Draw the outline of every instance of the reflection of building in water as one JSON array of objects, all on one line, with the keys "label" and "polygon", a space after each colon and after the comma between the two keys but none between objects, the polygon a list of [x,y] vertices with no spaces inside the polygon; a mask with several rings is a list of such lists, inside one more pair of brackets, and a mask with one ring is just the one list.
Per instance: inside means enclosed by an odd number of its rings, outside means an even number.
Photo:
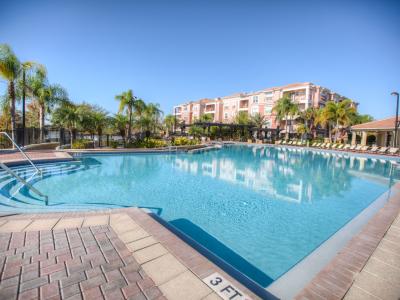
[{"label": "reflection of building in water", "polygon": [[[174,167],[184,171],[196,175],[208,176],[246,187],[275,199],[299,203],[304,201],[311,202],[315,193],[319,197],[328,196],[344,190],[350,185],[352,178],[356,177],[380,184],[388,184],[389,180],[388,173],[390,169],[390,162],[367,158],[351,156],[343,154],[324,152],[310,152],[300,148],[274,148],[272,152],[270,147],[258,146],[249,148],[247,153],[243,154],[244,159],[234,159],[227,155],[204,155],[188,157],[174,157]],[[398,178],[398,173],[394,176]]]},{"label": "reflection of building in water", "polygon": [[[179,169],[189,173],[212,177],[236,184],[242,185],[255,191],[263,193],[272,196],[277,199],[294,202],[301,202],[304,197],[309,201],[311,200],[311,184],[306,189],[303,185],[302,179],[293,179],[291,183],[287,184],[281,189],[274,188],[275,182],[270,179],[273,175],[274,161],[270,160],[266,160],[261,162],[256,171],[252,166],[247,166],[243,168],[238,167],[234,160],[226,158],[211,158],[207,161],[192,161],[191,163],[189,158],[184,158],[176,157],[174,161],[174,166]],[[281,174],[293,174],[293,171],[286,167],[280,167]]]}]

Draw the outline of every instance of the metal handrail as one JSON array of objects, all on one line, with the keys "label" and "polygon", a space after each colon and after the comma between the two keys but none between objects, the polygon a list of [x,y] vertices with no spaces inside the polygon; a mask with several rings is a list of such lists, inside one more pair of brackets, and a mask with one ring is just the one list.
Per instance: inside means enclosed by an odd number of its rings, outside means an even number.
[{"label": "metal handrail", "polygon": [[[45,195],[35,188],[27,181],[25,180],[21,177],[15,172],[4,164],[4,163],[0,161],[0,167],[10,174],[15,177],[18,181],[27,186],[34,192],[38,195],[45,198],[46,206],[48,201],[48,196]],[[36,171],[32,176],[31,178],[38,173],[42,176],[42,171],[35,165],[29,157],[15,142],[6,132],[0,132],[0,136],[2,134],[6,136],[12,143],[23,155],[29,162],[34,168]]]},{"label": "metal handrail", "polygon": [[15,142],[9,135],[7,132],[0,132],[0,134],[2,134],[6,136],[12,143],[23,155],[36,170],[38,172],[41,174],[42,174],[42,171],[38,168],[37,167],[28,156]]},{"label": "metal handrail", "polygon": [[5,163],[0,162],[0,167],[13,176],[19,181],[30,188],[33,191],[40,196],[45,198],[47,204],[48,197],[35,188],[29,183],[26,181],[15,172],[4,164]]}]

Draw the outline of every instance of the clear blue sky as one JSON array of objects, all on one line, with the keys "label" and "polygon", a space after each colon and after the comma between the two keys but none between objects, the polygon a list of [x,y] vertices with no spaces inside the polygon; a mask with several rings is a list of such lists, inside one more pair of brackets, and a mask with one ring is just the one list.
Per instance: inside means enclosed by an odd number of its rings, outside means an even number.
[{"label": "clear blue sky", "polygon": [[[360,111],[378,118],[394,115],[394,98],[389,94],[393,90],[400,90],[400,1],[337,1],[232,1],[172,1],[41,1],[12,1],[0,0],[0,43],[9,43],[21,60],[34,60],[46,65],[52,82],[61,84],[67,89],[72,100],[99,104],[113,114],[117,109],[115,95],[130,88],[140,97],[147,101],[158,102],[166,113],[170,112],[174,104],[206,97],[222,96],[241,91],[249,91],[296,82],[310,81],[329,88],[360,102]],[[0,92],[4,92],[6,86],[4,81],[0,81]]]}]

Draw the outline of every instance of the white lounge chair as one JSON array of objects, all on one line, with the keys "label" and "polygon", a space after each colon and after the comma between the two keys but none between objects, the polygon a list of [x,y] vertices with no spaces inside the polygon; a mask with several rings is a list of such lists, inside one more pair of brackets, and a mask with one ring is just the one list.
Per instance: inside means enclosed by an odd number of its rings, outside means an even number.
[{"label": "white lounge chair", "polygon": [[342,150],[343,149],[345,145],[343,144],[339,144],[337,147],[338,150]]},{"label": "white lounge chair", "polygon": [[399,152],[399,148],[391,147],[390,147],[388,151],[388,154],[393,155],[397,154]]},{"label": "white lounge chair", "polygon": [[389,147],[381,147],[378,151],[378,153],[383,154],[385,154],[387,152],[388,148]]},{"label": "white lounge chair", "polygon": [[376,153],[379,149],[379,147],[377,146],[372,146],[370,150],[369,151],[369,152],[374,153]]}]

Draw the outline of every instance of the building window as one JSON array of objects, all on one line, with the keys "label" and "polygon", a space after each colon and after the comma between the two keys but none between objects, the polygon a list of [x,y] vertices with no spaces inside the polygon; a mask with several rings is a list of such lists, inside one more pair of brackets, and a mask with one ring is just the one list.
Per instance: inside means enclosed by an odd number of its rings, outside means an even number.
[{"label": "building window", "polygon": [[265,98],[265,102],[269,102],[273,101],[273,97],[271,96],[266,96]]},{"label": "building window", "polygon": [[267,115],[268,114],[272,112],[272,106],[265,106],[264,111]]},{"label": "building window", "polygon": [[259,110],[258,111],[258,107],[252,107],[251,114],[253,115],[257,114]]},{"label": "building window", "polygon": [[258,96],[253,96],[253,103],[258,103]]},{"label": "building window", "polygon": [[224,113],[224,119],[228,119],[228,113]]}]

